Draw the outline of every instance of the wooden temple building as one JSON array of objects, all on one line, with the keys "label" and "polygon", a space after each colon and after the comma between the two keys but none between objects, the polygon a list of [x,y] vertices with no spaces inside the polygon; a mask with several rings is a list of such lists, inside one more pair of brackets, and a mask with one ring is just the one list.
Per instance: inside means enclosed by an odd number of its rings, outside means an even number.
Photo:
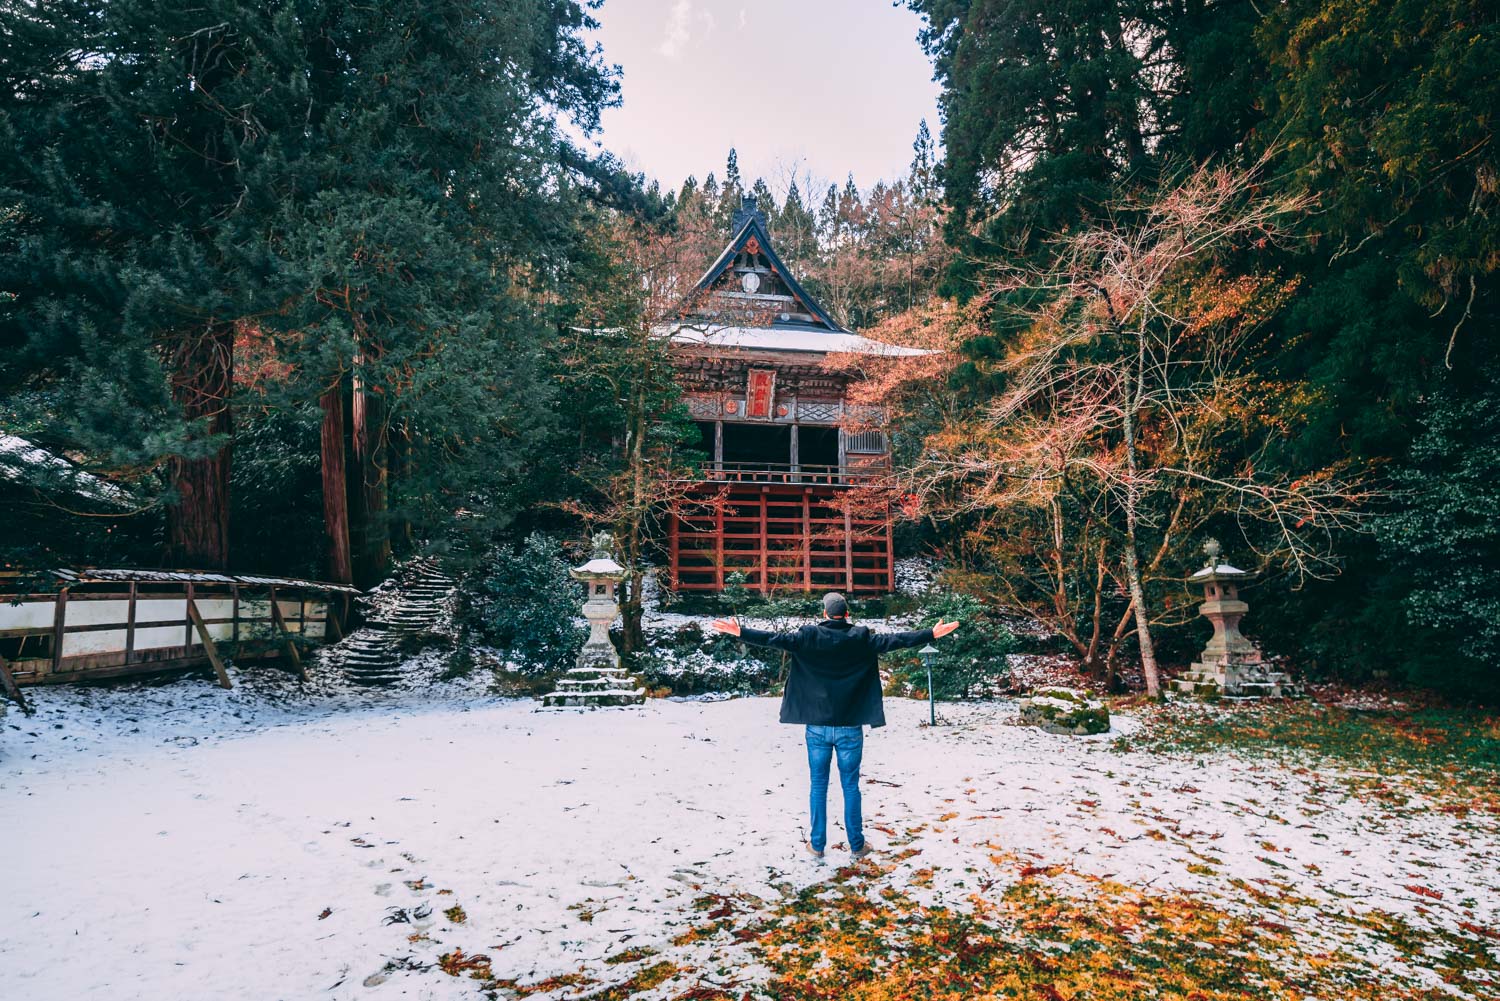
[{"label": "wooden temple building", "polygon": [[890,508],[853,498],[890,471],[889,440],[879,411],[858,412],[848,399],[849,377],[824,365],[831,354],[911,355],[920,351],[868,339],[841,326],[806,292],[775,252],[764,216],[748,197],[734,219],[731,240],[685,300],[677,320],[665,328],[689,409],[702,434],[701,450],[709,457],[698,479],[686,485],[669,518],[668,585],[677,590],[722,590],[728,575],[739,571],[758,592],[829,590],[870,594],[895,590]]}]

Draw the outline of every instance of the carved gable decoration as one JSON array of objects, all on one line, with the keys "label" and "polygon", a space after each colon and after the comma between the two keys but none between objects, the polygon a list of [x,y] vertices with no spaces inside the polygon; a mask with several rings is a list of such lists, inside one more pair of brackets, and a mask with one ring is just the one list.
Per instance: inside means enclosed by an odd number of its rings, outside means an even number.
[{"label": "carved gable decoration", "polygon": [[682,316],[711,325],[753,327],[790,327],[802,331],[846,332],[799,284],[773,248],[766,219],[753,198],[748,196],[734,219],[734,235],[717,260],[700,279],[684,302]]}]

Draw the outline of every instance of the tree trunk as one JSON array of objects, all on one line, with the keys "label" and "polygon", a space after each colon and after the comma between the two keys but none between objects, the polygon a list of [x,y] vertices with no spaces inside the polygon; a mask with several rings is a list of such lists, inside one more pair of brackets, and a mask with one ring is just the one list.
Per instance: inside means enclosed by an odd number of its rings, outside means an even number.
[{"label": "tree trunk", "polygon": [[348,490],[353,577],[355,585],[364,590],[383,581],[390,571],[391,549],[385,515],[387,482],[385,465],[382,402],[378,394],[370,392],[357,368],[351,386],[350,429],[351,461],[348,471]]},{"label": "tree trunk", "polygon": [[643,544],[643,520],[647,517],[644,443],[646,422],[644,391],[638,388],[632,392],[630,422],[627,432],[626,458],[630,468],[631,493],[623,535],[620,540],[623,555],[631,572],[627,599],[622,606],[622,645],[624,653],[633,653],[646,648],[643,626],[643,574],[640,568]]},{"label": "tree trunk", "polygon": [[326,572],[331,582],[352,584],[354,580],[350,543],[350,531],[345,452],[345,422],[343,387],[341,379],[320,396],[319,404],[322,412],[321,433],[321,473],[326,542]]},{"label": "tree trunk", "polygon": [[[1160,679],[1149,622],[1150,618],[1141,578],[1138,541],[1139,469],[1136,452],[1138,400],[1134,392],[1127,392],[1123,420],[1127,466],[1126,498],[1125,502],[1126,530],[1125,562],[1128,587],[1133,608],[1138,642],[1147,694],[1152,698],[1160,698]],[[1137,371],[1134,384],[1139,387],[1143,378],[1144,354],[1144,337],[1138,339]]]},{"label": "tree trunk", "polygon": [[[1133,602],[1137,636],[1146,688],[1149,697],[1160,698],[1160,682],[1143,589],[1139,572],[1133,527],[1127,540],[1126,565],[1129,588]],[[1128,516],[1130,521],[1135,520]]]},{"label": "tree trunk", "polygon": [[643,651],[647,648],[642,624],[643,616],[643,573],[634,573],[627,578],[627,586],[625,600],[621,602],[622,618],[621,652],[627,654]]},{"label": "tree trunk", "polygon": [[[398,483],[410,475],[413,467],[412,440],[409,426],[404,420],[397,428],[393,441],[388,437],[385,449],[388,482],[393,477]],[[402,516],[390,524],[386,534],[387,540],[400,540],[403,552],[413,552],[416,548],[415,527],[409,517]]]},{"label": "tree trunk", "polygon": [[193,440],[222,439],[222,443],[214,453],[200,458],[172,457],[168,471],[178,498],[166,509],[167,561],[173,567],[208,570],[229,569],[230,482],[234,324],[212,320],[204,327],[190,332],[174,347],[171,382],[174,397],[187,418],[198,424]]}]

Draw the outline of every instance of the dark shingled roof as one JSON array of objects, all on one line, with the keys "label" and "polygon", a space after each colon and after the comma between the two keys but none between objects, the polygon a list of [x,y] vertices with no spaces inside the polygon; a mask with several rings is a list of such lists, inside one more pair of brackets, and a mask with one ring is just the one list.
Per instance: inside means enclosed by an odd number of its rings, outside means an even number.
[{"label": "dark shingled roof", "polygon": [[734,217],[733,226],[734,235],[725,249],[694,286],[696,292],[707,292],[732,263],[752,236],[757,240],[761,254],[765,256],[778,277],[807,310],[819,322],[814,325],[793,321],[774,321],[770,327],[792,327],[806,331],[826,328],[829,332],[848,333],[847,329],[838,324],[815,299],[808,294],[777,254],[768,231],[764,214],[758,209],[755,197],[746,195]]}]

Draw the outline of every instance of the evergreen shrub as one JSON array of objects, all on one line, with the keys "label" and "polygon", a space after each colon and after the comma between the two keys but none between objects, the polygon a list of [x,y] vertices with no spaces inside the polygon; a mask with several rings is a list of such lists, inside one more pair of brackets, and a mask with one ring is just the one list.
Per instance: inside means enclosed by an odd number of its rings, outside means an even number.
[{"label": "evergreen shrub", "polygon": [[[938,699],[965,699],[991,694],[1006,684],[1009,672],[1007,656],[1016,650],[1017,642],[1012,633],[992,616],[984,604],[972,596],[957,592],[942,591],[928,594],[919,619],[921,629],[931,627],[939,621],[960,621],[960,629],[932,643],[939,652],[933,664],[933,690]],[[916,650],[907,650],[886,659],[893,674],[896,690],[925,693],[927,686],[926,668]]]},{"label": "evergreen shrub", "polygon": [[587,631],[577,620],[581,603],[581,589],[568,575],[570,566],[557,539],[541,533],[531,533],[519,547],[499,546],[465,579],[459,593],[458,623],[465,643],[489,646],[505,651],[509,659],[524,673],[551,673],[567,669],[581,647]]}]

